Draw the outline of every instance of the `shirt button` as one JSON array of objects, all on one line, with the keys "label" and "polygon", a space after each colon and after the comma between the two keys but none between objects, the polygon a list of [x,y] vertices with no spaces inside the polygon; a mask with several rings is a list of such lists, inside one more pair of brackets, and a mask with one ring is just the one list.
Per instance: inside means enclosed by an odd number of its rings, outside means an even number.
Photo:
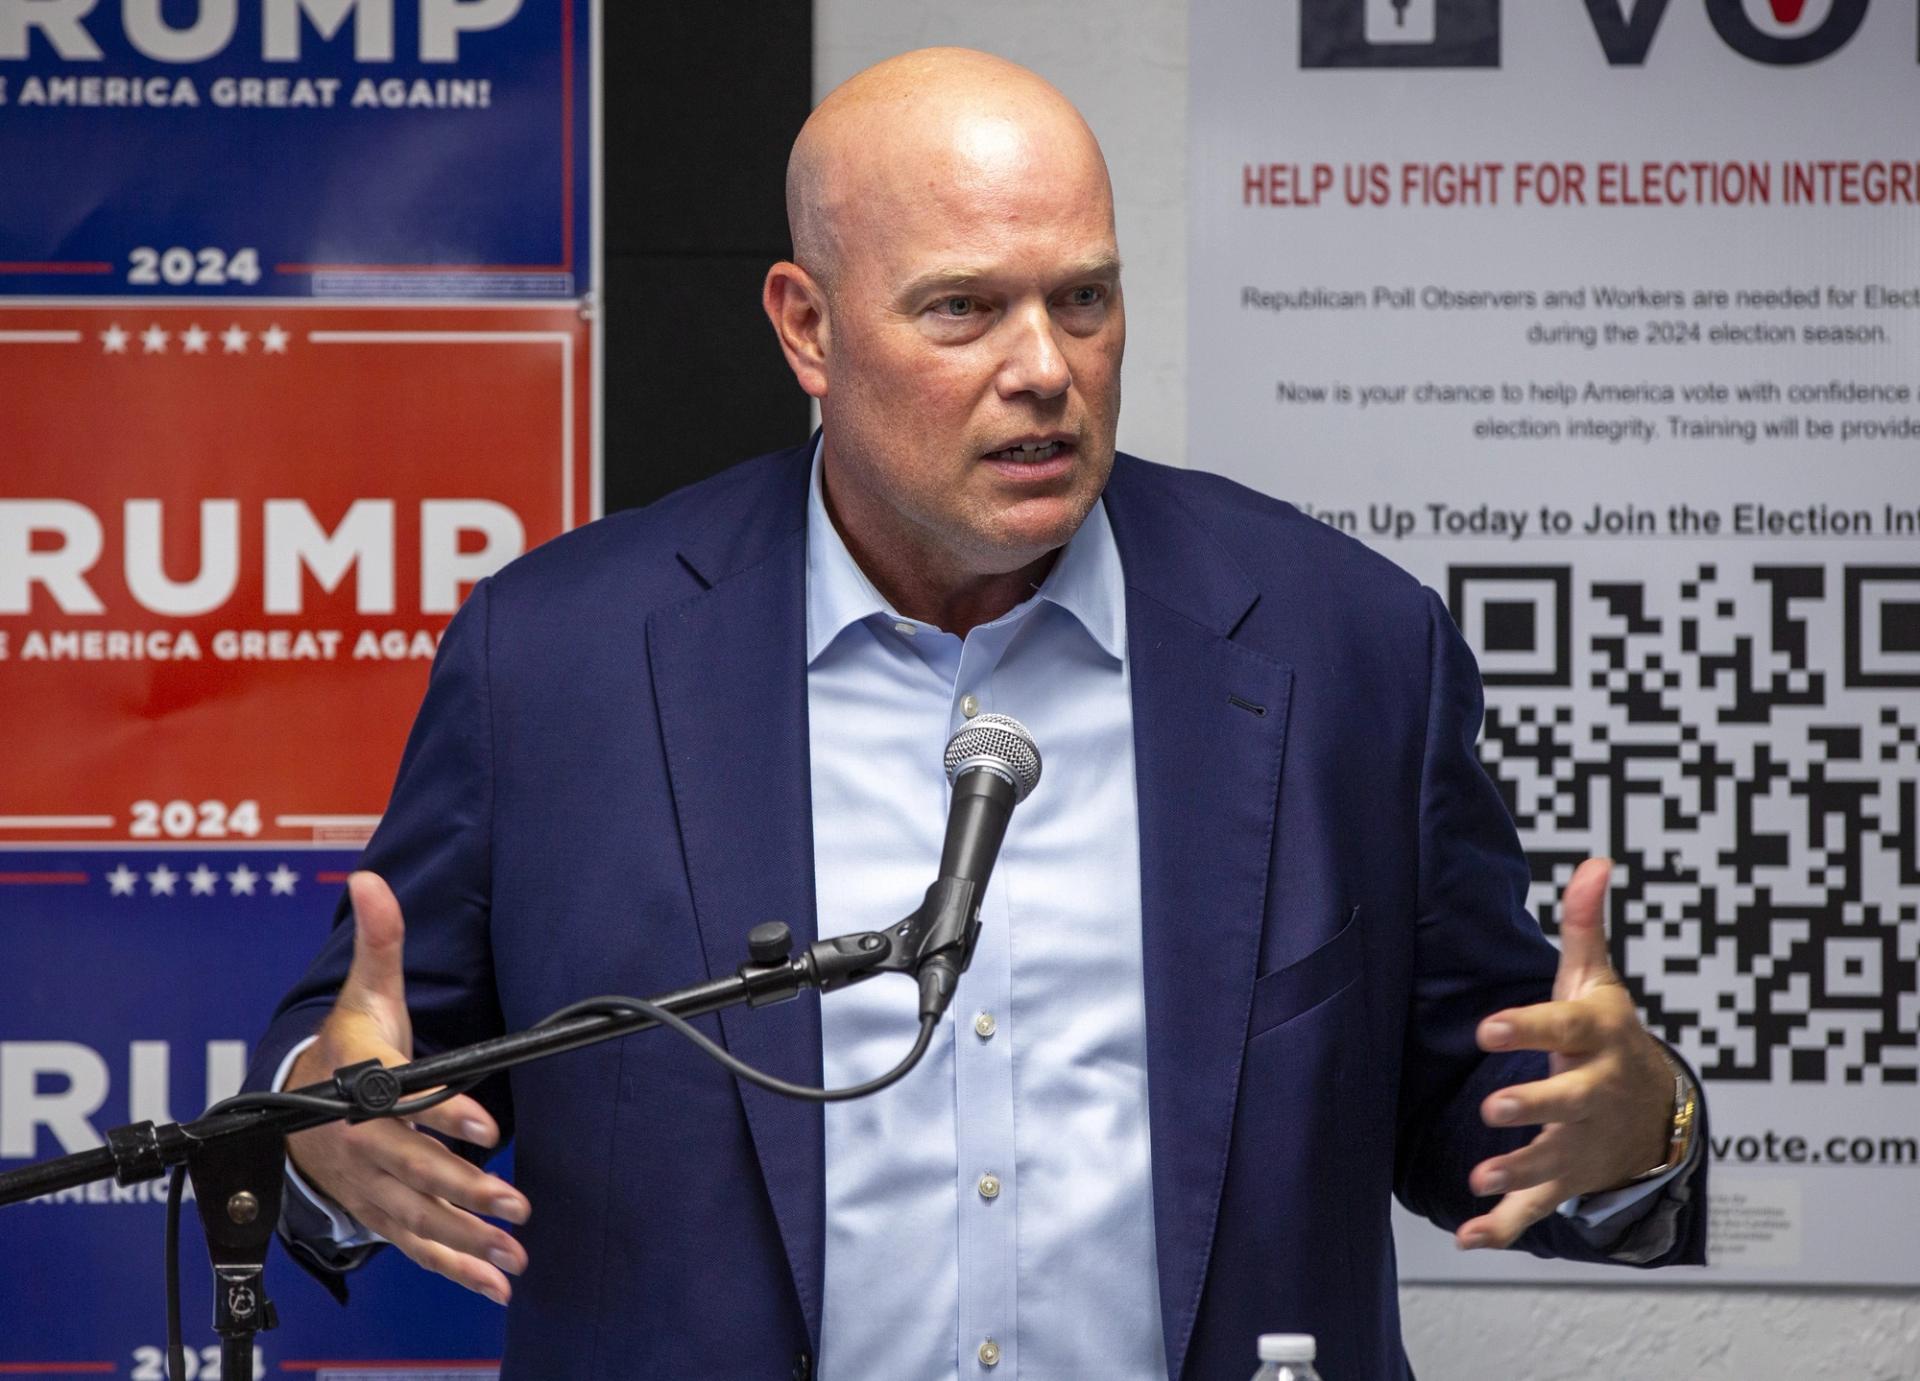
[{"label": "shirt button", "polygon": [[989,1338],[981,1342],[977,1351],[978,1359],[983,1366],[990,1367],[996,1366],[1000,1360],[1001,1350],[999,1346],[993,1339]]},{"label": "shirt button", "polygon": [[976,696],[969,694],[962,697],[960,705],[963,715],[969,718],[977,716],[980,711],[980,702]]},{"label": "shirt button", "polygon": [[911,637],[915,635],[917,631],[916,626],[908,622],[900,621],[893,625],[896,632],[904,636]]},{"label": "shirt button", "polygon": [[1001,1183],[995,1175],[990,1172],[981,1176],[977,1183],[977,1191],[983,1199],[990,1200],[996,1199],[1001,1191]]},{"label": "shirt button", "polygon": [[996,1021],[992,1013],[983,1010],[976,1017],[974,1023],[974,1029],[977,1035],[983,1039],[992,1038],[997,1028]]}]

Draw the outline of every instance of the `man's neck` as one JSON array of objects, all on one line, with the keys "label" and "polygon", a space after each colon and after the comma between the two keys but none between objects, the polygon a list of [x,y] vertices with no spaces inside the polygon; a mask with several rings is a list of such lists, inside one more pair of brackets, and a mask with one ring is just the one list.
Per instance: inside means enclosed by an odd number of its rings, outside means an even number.
[{"label": "man's neck", "polygon": [[896,612],[964,638],[973,628],[992,622],[1029,598],[1039,587],[1063,549],[1056,548],[1017,570],[1003,573],[969,573],[927,558],[924,553],[890,552],[878,545],[864,542],[842,523],[829,497],[827,514],[856,564]]},{"label": "man's neck", "polygon": [[1057,549],[1020,570],[1002,575],[981,576],[963,583],[911,591],[890,589],[875,577],[875,583],[896,610],[908,617],[917,619],[963,638],[974,628],[995,621],[1033,595],[1060,554]]}]

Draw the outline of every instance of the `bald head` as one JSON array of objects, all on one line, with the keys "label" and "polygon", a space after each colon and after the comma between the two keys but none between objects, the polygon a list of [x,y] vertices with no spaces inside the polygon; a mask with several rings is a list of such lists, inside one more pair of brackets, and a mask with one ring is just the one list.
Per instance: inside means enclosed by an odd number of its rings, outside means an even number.
[{"label": "bald head", "polygon": [[1030,70],[989,54],[963,48],[929,48],[902,54],[867,68],[832,91],[807,120],[791,152],[786,181],[786,202],[795,260],[831,291],[846,256],[904,208],[936,195],[1066,161],[1080,164],[1099,186],[1110,218],[1111,195],[1104,158],[1083,117],[1057,89]]}]

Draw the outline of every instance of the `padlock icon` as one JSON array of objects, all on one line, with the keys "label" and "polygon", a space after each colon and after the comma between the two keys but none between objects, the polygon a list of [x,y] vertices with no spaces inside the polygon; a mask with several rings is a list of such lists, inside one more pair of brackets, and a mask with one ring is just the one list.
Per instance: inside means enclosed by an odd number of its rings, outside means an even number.
[{"label": "padlock icon", "polygon": [[1300,0],[1300,65],[1304,68],[1499,68],[1502,0]]},{"label": "padlock icon", "polygon": [[1365,0],[1364,37],[1369,44],[1432,44],[1436,37],[1438,0]]}]

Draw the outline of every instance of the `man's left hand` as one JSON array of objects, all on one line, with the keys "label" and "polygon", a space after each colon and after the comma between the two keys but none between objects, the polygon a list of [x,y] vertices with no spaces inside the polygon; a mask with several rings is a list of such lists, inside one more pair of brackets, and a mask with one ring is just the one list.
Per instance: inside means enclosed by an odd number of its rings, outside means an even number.
[{"label": "man's left hand", "polygon": [[1481,1022],[1476,1037],[1483,1051],[1548,1051],[1550,1073],[1547,1079],[1497,1090],[1482,1103],[1481,1116],[1489,1126],[1541,1126],[1529,1145],[1479,1163],[1468,1181],[1477,1195],[1503,1195],[1492,1211],[1463,1223],[1455,1235],[1460,1248],[1505,1247],[1569,1198],[1618,1187],[1666,1160],[1671,1127],[1674,1079],[1661,1048],[1640,1023],[1632,998],[1610,961],[1602,910],[1612,862],[1589,858],[1562,892],[1560,961],[1551,1002],[1494,1013]]}]

